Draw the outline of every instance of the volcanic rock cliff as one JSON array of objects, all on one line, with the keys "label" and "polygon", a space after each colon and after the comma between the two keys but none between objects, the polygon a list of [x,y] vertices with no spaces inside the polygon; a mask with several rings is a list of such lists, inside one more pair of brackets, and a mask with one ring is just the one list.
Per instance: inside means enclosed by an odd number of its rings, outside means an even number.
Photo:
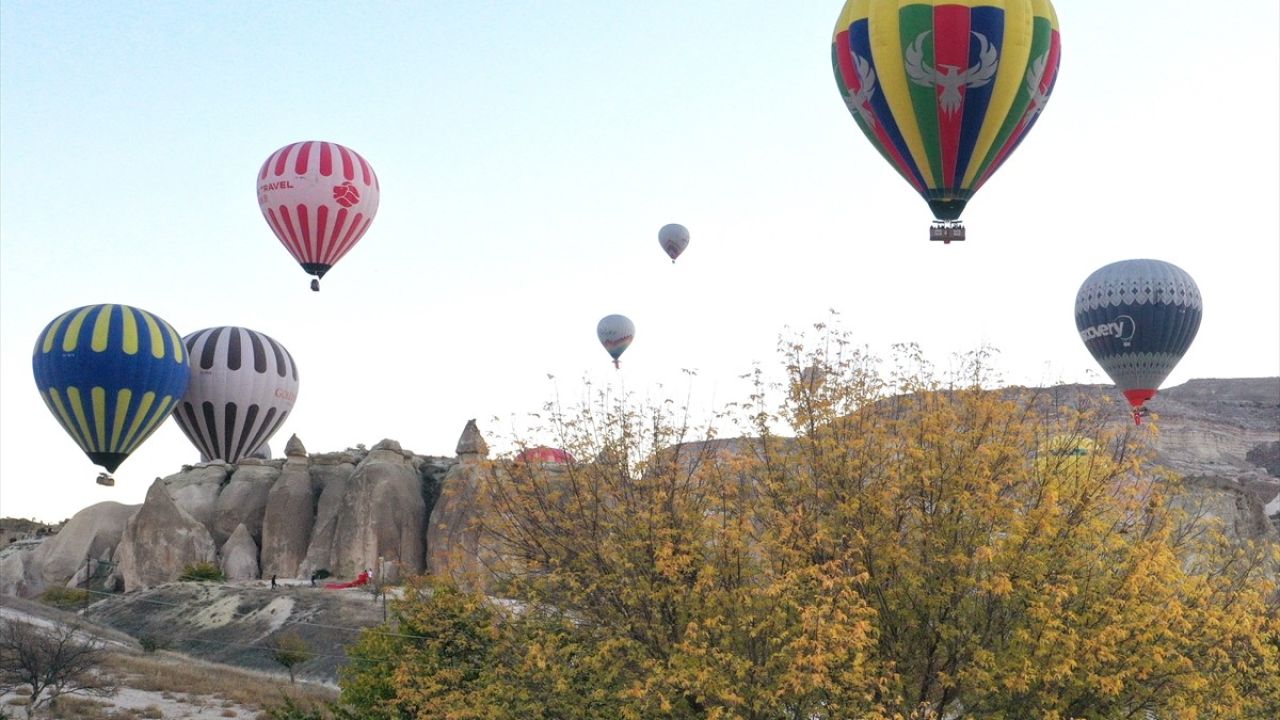
[{"label": "volcanic rock cliff", "polygon": [[[421,456],[391,440],[338,452],[309,454],[295,436],[286,447],[286,459],[247,459],[236,465],[201,463],[156,481],[141,507],[102,502],[77,513],[57,534],[14,543],[0,550],[0,592],[30,597],[56,585],[82,586],[130,591],[174,580],[187,564],[216,561],[230,578],[308,579],[320,571],[349,580],[368,568],[381,580],[394,581],[400,573],[473,574],[484,564],[483,540],[476,535],[474,486],[489,451],[473,420],[463,432],[454,457]],[[1164,391],[1150,404],[1154,414],[1148,425],[1157,461],[1185,478],[1182,502],[1222,518],[1239,537],[1276,537],[1280,518],[1280,377],[1255,379],[1197,380]],[[1046,389],[1050,392],[1102,399],[1115,395],[1111,385],[1072,385]]]}]

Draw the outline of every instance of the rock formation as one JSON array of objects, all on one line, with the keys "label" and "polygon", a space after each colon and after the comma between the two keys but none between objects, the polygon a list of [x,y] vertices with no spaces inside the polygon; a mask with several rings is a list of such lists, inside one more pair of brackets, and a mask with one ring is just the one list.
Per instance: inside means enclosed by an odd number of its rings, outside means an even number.
[{"label": "rock formation", "polygon": [[219,551],[220,561],[220,566],[227,580],[234,581],[251,580],[259,577],[259,548],[246,526],[242,523],[238,525]]},{"label": "rock formation", "polygon": [[[285,447],[286,459],[247,459],[233,467],[217,461],[190,466],[153,484],[142,507],[103,503],[78,512],[57,534],[25,539],[13,533],[13,543],[0,548],[0,592],[31,597],[58,585],[81,585],[87,558],[117,562],[114,579],[130,590],[175,580],[187,564],[218,561],[234,577],[306,578],[321,568],[340,578],[351,578],[367,567],[376,569],[378,580],[392,580],[399,572],[444,574],[472,587],[483,587],[494,545],[481,533],[482,483],[496,466],[488,460],[489,447],[472,419],[457,442],[456,459],[419,456],[386,439],[368,451],[362,445],[346,451],[309,455],[300,439],[292,436]],[[1192,511],[1216,515],[1235,536],[1280,538],[1274,526],[1280,526],[1280,378],[1192,381],[1163,391],[1149,404],[1154,416],[1135,431],[1149,442],[1156,461],[1184,478],[1177,502]],[[1130,423],[1122,400],[1111,385],[1064,385],[1042,391],[1091,403],[1109,399],[1115,404],[1118,423]],[[726,439],[686,444],[672,451],[678,462],[692,462],[707,452],[751,452],[750,440]],[[595,462],[609,462],[607,450]]]},{"label": "rock formation", "polygon": [[213,521],[209,526],[215,542],[220,544],[226,541],[239,525],[245,525],[256,542],[261,539],[263,520],[270,491],[280,473],[280,468],[270,461],[247,459],[237,465],[216,499]]},{"label": "rock formation", "polygon": [[93,561],[110,561],[119,543],[127,521],[141,506],[111,502],[101,502],[83,509],[74,515],[59,532],[42,543],[32,560],[40,567],[43,582],[47,586],[79,586],[86,580],[86,574],[95,574],[98,569]]},{"label": "rock formation", "polygon": [[42,537],[18,540],[0,549],[0,595],[15,595],[21,597],[34,597],[44,592],[45,588],[39,566],[33,561],[36,551],[46,539]]},{"label": "rock formation", "polygon": [[457,445],[458,462],[443,479],[441,492],[433,507],[427,528],[427,571],[434,575],[451,578],[462,587],[477,589],[484,586],[485,571],[483,560],[481,531],[479,526],[480,512],[478,490],[484,474],[490,470],[487,460],[488,448],[476,425],[476,420],[470,420],[465,427]]},{"label": "rock formation", "polygon": [[170,496],[178,506],[207,527],[211,527],[215,516],[217,499],[233,468],[219,461],[185,468],[181,471],[164,479]]},{"label": "rock formation", "polygon": [[[262,572],[264,576],[296,577],[301,575],[299,568],[306,555],[315,518],[317,494],[314,487],[305,453],[299,455],[295,453],[289,455],[268,495],[263,520],[261,550]],[[290,441],[290,447],[302,447],[295,435]]]},{"label": "rock formation", "polygon": [[308,577],[319,569],[332,571],[333,559],[333,541],[346,493],[347,484],[359,459],[348,453],[330,453],[311,457],[309,467],[313,481],[320,489],[314,521],[304,559],[298,569],[298,577]]},{"label": "rock formation", "polygon": [[144,504],[127,522],[114,557],[117,574],[125,591],[154,586],[177,579],[186,566],[198,563],[214,562],[216,558],[214,541],[206,525],[178,506],[170,496],[163,480],[157,479],[148,491]]},{"label": "rock formation", "polygon": [[[317,526],[306,561],[317,567],[312,560],[327,556],[329,571],[339,577],[352,577],[377,564],[380,558],[396,562],[407,572],[418,573],[423,569],[426,511],[422,480],[414,454],[403,451],[396,441],[384,440],[374,447],[357,467],[345,485],[341,498],[335,499],[335,522],[323,528]],[[330,493],[327,486],[321,504]]]}]

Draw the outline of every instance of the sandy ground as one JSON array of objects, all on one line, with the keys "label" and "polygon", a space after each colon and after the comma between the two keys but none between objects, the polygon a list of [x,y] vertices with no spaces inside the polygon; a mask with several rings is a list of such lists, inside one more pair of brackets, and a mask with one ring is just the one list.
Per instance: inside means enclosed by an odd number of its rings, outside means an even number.
[{"label": "sandy ground", "polygon": [[[71,703],[80,704],[88,702],[99,704],[102,709],[96,717],[186,719],[256,720],[266,715],[257,705],[246,707],[217,694],[195,695],[176,689],[160,691],[129,687],[129,673],[109,673],[105,676],[118,687],[110,696],[96,696],[80,693],[69,696]],[[222,678],[229,684],[249,682],[263,686],[288,687],[287,675],[280,673],[254,673],[223,665],[201,661],[175,653],[163,652],[141,655],[135,646],[107,633],[103,639],[111,651],[145,658],[147,662],[162,665],[179,665],[208,672],[211,677]],[[53,627],[59,620],[58,616],[28,611],[29,606],[14,607],[10,601],[0,607],[0,622],[26,621],[40,627]],[[15,718],[25,717],[25,696],[11,692],[0,696],[0,710]],[[45,707],[36,717],[41,718],[52,717]],[[297,687],[306,686],[300,681]],[[333,688],[325,687],[331,693]]]},{"label": "sandy ground", "polygon": [[[247,709],[236,704],[225,704],[221,699],[210,697],[184,698],[165,693],[120,687],[114,695],[107,697],[94,697],[86,695],[77,695],[73,697],[90,698],[103,706],[105,716],[160,718],[167,720],[193,719],[204,720],[256,720],[262,713],[256,708]],[[0,695],[0,705],[10,710],[14,717],[25,717],[25,699],[20,706],[11,705],[10,701],[16,698],[14,694]],[[49,718],[48,710],[43,708],[36,718]]]}]

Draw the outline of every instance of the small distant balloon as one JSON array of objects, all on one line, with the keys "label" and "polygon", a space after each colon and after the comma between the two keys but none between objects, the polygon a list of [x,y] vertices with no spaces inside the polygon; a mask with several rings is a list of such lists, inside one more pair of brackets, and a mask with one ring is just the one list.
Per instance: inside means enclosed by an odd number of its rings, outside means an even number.
[{"label": "small distant balloon", "polygon": [[689,231],[682,225],[673,223],[663,226],[660,230],[658,236],[660,244],[665,253],[670,257],[673,263],[686,249],[690,241]]},{"label": "small distant balloon", "polygon": [[[39,333],[33,353],[33,373],[39,392],[50,412],[91,461],[111,473],[156,430],[171,413],[187,388],[190,372],[187,353],[177,332],[160,317],[139,308],[118,304],[95,304],[74,309],[57,316]],[[108,474],[98,478],[99,484],[115,484]]]},{"label": "small distant balloon", "polygon": [[364,236],[375,216],[379,205],[380,187],[377,177],[369,163],[357,153],[339,144],[319,141],[304,141],[285,146],[271,155],[262,166],[257,177],[257,195],[262,214],[277,237],[307,273],[316,276],[311,285],[313,290],[319,290],[319,280]]},{"label": "small distant balloon", "polygon": [[613,314],[606,316],[600,320],[597,326],[597,336],[603,346],[613,359],[615,368],[620,367],[619,358],[632,342],[635,332],[635,327],[631,320],[622,315]]},{"label": "small distant balloon", "polygon": [[1115,262],[1098,269],[1085,280],[1076,297],[1075,314],[1077,329],[1088,350],[1124,394],[1133,409],[1136,423],[1145,412],[1144,404],[1156,395],[1158,389],[1188,349],[1197,334],[1202,315],[1202,300],[1198,287],[1189,274],[1171,263],[1148,258]]},{"label": "small distant balloon", "polygon": [[206,462],[214,460],[234,464],[267,448],[267,442],[285,421],[294,406],[299,388],[298,368],[291,355],[283,345],[266,334],[243,327],[220,326],[197,331],[186,336],[184,342],[191,357],[192,379],[174,415],[175,421]]},{"label": "small distant balloon", "polygon": [[515,462],[521,463],[556,464],[572,464],[576,461],[570,453],[562,449],[543,446],[538,446],[522,450],[515,458]]}]

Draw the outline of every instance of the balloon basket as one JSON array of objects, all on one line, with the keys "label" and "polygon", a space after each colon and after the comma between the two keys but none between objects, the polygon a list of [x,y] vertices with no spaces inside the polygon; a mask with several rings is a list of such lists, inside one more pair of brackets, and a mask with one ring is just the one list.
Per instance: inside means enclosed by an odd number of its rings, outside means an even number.
[{"label": "balloon basket", "polygon": [[312,279],[310,285],[310,289],[315,292],[317,292],[320,290],[319,281],[318,279]]},{"label": "balloon basket", "polygon": [[96,483],[100,485],[111,487],[115,485],[115,481],[112,475],[105,473],[100,473],[96,479]]},{"label": "balloon basket", "polygon": [[936,221],[931,224],[929,231],[929,236],[931,241],[939,241],[945,244],[949,244],[954,241],[957,242],[966,240],[966,229],[960,221]]},{"label": "balloon basket", "polygon": [[615,359],[614,358],[613,363],[615,369],[620,369],[620,364],[619,360]]}]

